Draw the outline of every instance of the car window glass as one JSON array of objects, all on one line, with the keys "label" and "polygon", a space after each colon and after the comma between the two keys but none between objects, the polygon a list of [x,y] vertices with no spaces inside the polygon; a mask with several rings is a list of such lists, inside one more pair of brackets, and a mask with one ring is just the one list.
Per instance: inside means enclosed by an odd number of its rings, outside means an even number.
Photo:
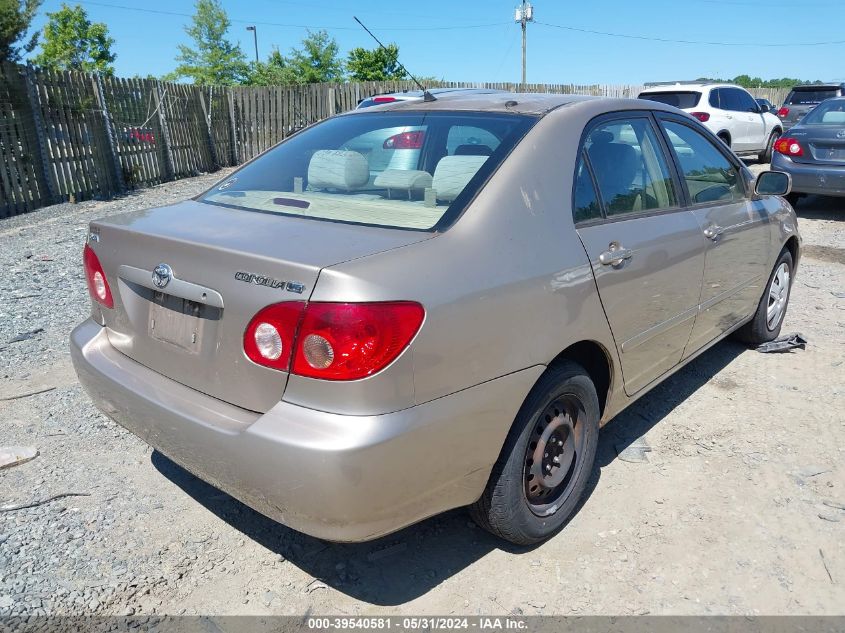
[{"label": "car window glass", "polygon": [[678,91],[668,92],[646,93],[639,94],[639,98],[662,103],[682,109],[697,107],[701,96],[701,92],[689,91]]},{"label": "car window glass", "polygon": [[817,104],[829,98],[838,96],[838,91],[834,89],[812,89],[810,90],[796,90],[791,92],[788,96],[785,102],[788,105]]},{"label": "car window glass", "polygon": [[804,126],[809,125],[830,125],[841,126],[845,125],[845,100],[841,99],[837,99],[824,102],[809,112],[800,123]]},{"label": "car window glass", "polygon": [[576,223],[602,218],[601,211],[593,181],[582,153],[576,171],[574,197],[573,218]]},{"label": "car window glass", "polygon": [[751,95],[746,92],[741,90],[735,89],[738,98],[740,102],[741,110],[745,112],[757,112],[758,108],[758,104]]},{"label": "car window glass", "polygon": [[710,106],[716,108],[721,108],[720,101],[720,96],[721,92],[720,89],[713,89],[710,94],[709,101]]},{"label": "car window glass", "polygon": [[608,216],[670,208],[678,203],[670,171],[649,120],[644,118],[607,121],[593,129],[587,138],[584,145],[595,175],[606,212]]},{"label": "car window glass", "polygon": [[698,132],[688,126],[671,121],[662,121],[672,147],[676,155],[693,204],[720,202],[726,202],[743,199],[745,194],[738,169],[718,150],[714,144]]},{"label": "car window glass", "polygon": [[743,110],[741,99],[736,89],[728,88],[722,88],[720,92],[721,108],[725,110],[735,111],[739,111]]},{"label": "car window glass", "polygon": [[454,125],[450,128],[447,137],[447,155],[490,155],[498,146],[500,142],[498,138],[489,131],[478,127]]}]

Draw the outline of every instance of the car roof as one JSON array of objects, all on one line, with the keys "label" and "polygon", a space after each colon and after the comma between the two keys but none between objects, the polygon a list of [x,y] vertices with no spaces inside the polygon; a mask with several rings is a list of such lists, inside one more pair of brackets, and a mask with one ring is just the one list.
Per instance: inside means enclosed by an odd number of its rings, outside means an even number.
[{"label": "car roof", "polygon": [[434,101],[413,100],[409,101],[397,101],[366,108],[351,110],[342,116],[363,115],[368,113],[394,111],[464,111],[514,113],[541,116],[558,108],[592,103],[596,112],[605,111],[638,109],[659,110],[679,112],[676,108],[655,102],[628,98],[616,98],[566,94],[534,93],[511,93],[507,92],[487,93],[471,93],[463,91],[443,94]]},{"label": "car roof", "polygon": [[829,84],[808,84],[793,86],[792,91],[828,90],[845,89],[845,83],[838,84],[834,83]]},{"label": "car roof", "polygon": [[[461,92],[483,94],[501,93],[506,92],[498,89],[480,88],[468,88],[453,87],[449,88],[434,88],[428,89],[429,93],[435,95],[446,94],[456,92]],[[418,97],[423,98],[423,90],[404,90],[386,93],[381,93],[374,96]]]},{"label": "car roof", "polygon": [[729,83],[719,82],[675,82],[673,83],[665,83],[648,85],[639,94],[683,91],[701,90],[727,87],[745,89],[738,85]]}]

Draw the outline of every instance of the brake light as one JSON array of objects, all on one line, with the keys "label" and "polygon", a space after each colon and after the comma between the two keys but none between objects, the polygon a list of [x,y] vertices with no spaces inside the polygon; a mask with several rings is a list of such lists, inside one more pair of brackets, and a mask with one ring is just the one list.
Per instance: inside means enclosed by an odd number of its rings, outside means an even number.
[{"label": "brake light", "polygon": [[383,144],[383,149],[419,149],[422,147],[424,138],[424,131],[411,131],[394,135],[386,139]]},{"label": "brake light", "polygon": [[706,112],[693,112],[690,114],[701,122],[705,122],[709,121],[710,117],[710,114]]},{"label": "brake light", "polygon": [[782,154],[789,156],[794,156],[798,157],[803,156],[804,152],[802,147],[796,138],[783,137],[778,139],[774,145],[774,150]]},{"label": "brake light", "polygon": [[389,103],[397,101],[396,97],[378,96],[373,98],[373,104],[380,104]]},{"label": "brake light", "polygon": [[296,332],[305,309],[305,302],[285,302],[268,306],[259,311],[252,319],[246,329],[243,343],[245,353],[249,359],[258,364],[282,371],[288,371],[296,336]]},{"label": "brake light", "polygon": [[789,108],[785,107],[781,107],[778,111],[777,113],[778,117],[783,118],[785,118],[789,113]]},{"label": "brake light", "polygon": [[109,309],[113,308],[113,298],[103,269],[97,256],[88,243],[84,246],[83,259],[84,267],[89,293],[92,299]]}]

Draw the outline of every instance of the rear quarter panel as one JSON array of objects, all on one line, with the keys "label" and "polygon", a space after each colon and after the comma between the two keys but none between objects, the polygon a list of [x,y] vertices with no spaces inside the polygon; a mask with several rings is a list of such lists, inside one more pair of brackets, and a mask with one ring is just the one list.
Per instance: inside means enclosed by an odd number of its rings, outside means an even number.
[{"label": "rear quarter panel", "polygon": [[[311,299],[322,301],[418,300],[426,307],[426,318],[420,333],[398,362],[407,362],[406,356],[413,356],[414,404],[426,402],[528,367],[547,365],[571,343],[591,339],[604,347],[616,366],[614,345],[596,290],[589,262],[574,229],[571,214],[572,183],[582,126],[600,111],[592,104],[563,107],[543,117],[514,150],[451,229],[425,242],[323,269]],[[311,388],[310,379],[292,376],[283,399],[307,406],[344,413],[362,413],[392,398],[392,367],[353,386],[321,383],[318,390]],[[354,389],[354,403],[345,397]]]}]

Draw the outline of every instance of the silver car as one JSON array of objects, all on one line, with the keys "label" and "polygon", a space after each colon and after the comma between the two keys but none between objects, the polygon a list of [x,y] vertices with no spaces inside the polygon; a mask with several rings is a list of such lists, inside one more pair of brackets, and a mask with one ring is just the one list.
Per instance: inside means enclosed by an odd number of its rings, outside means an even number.
[{"label": "silver car", "polygon": [[[651,388],[731,333],[752,344],[773,339],[780,331],[801,249],[796,216],[779,195],[789,193],[789,176],[765,171],[756,181],[740,161],[695,119],[667,105],[646,101],[535,94],[444,95],[433,102],[407,102],[335,116],[289,138],[191,201],[92,222],[83,254],[92,314],[71,334],[72,357],[80,379],[99,409],[174,461],[259,511],[299,531],[337,542],[370,540],[449,509],[466,506],[480,526],[514,543],[535,543],[557,532],[575,512],[593,468],[600,427]],[[375,168],[359,140],[386,138],[410,134],[394,144],[419,143],[416,164],[395,168],[381,158]]]}]

